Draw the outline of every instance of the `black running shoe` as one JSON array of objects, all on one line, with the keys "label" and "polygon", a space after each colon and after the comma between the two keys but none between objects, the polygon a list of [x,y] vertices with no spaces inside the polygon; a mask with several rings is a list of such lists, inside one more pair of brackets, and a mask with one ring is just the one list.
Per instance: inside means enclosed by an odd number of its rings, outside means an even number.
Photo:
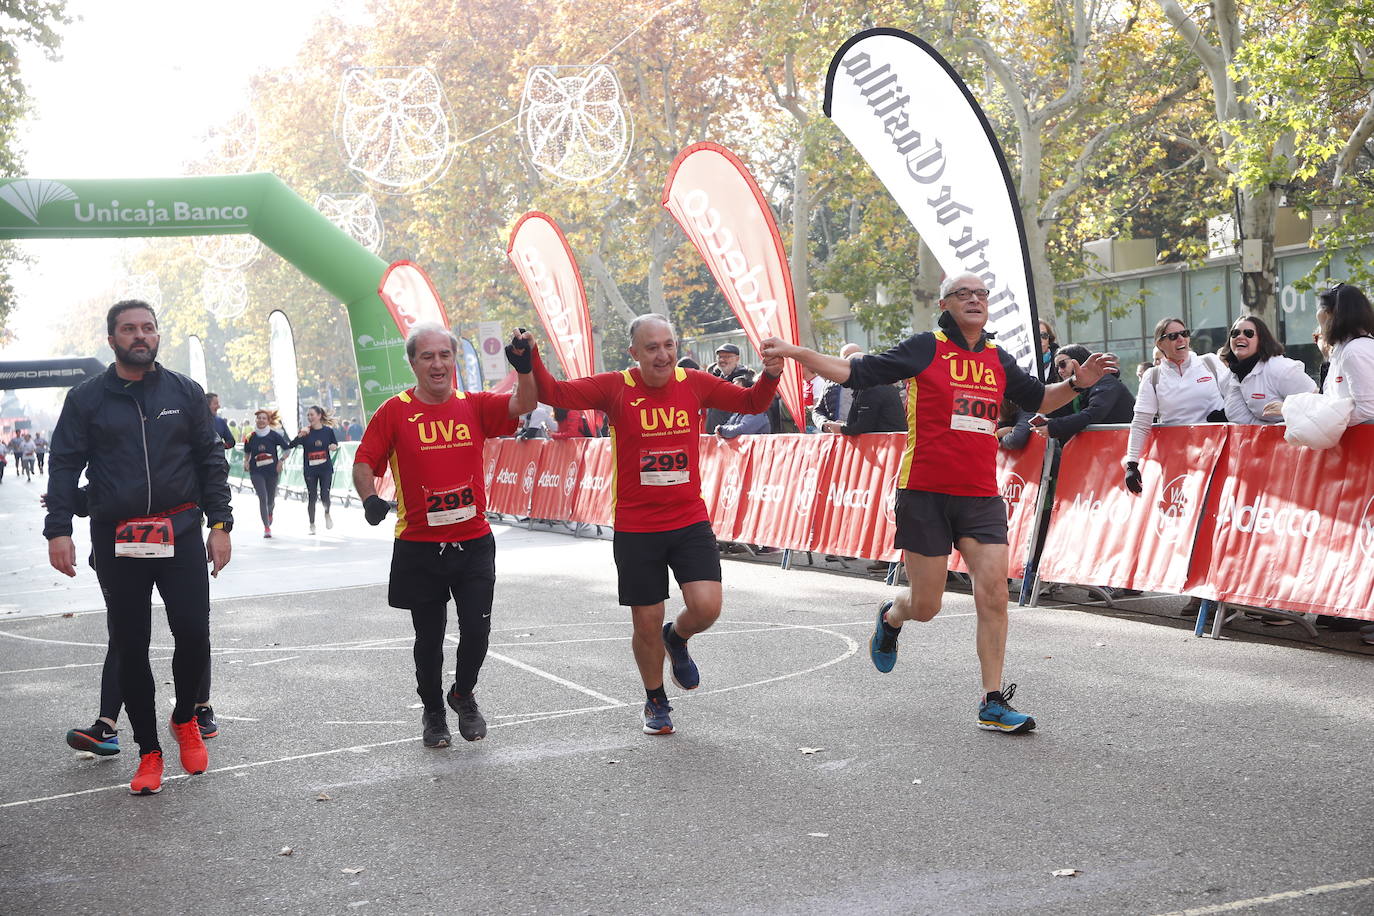
[{"label": "black running shoe", "polygon": [[448,706],[458,715],[458,729],[461,736],[469,742],[481,740],[487,735],[487,724],[478,707],[474,694],[470,693],[464,696],[457,693],[456,687],[450,689],[447,695]]},{"label": "black running shoe", "polygon": [[445,711],[440,709],[432,712],[425,712],[422,716],[424,746],[431,748],[441,748],[448,747],[451,741],[451,734],[448,730]]},{"label": "black running shoe", "polygon": [[197,707],[195,713],[198,726],[203,740],[211,739],[217,736],[219,731],[212,707],[207,705]]},{"label": "black running shoe", "polygon": [[109,728],[102,720],[97,720],[91,727],[80,729],[72,729],[67,732],[66,741],[70,747],[79,751],[86,751],[99,756],[112,756],[120,752],[116,730]]}]

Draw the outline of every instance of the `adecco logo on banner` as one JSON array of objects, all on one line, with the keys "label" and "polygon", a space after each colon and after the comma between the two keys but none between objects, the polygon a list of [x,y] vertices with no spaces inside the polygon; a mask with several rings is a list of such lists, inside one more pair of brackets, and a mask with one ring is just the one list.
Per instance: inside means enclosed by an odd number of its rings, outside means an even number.
[{"label": "adecco logo on banner", "polygon": [[536,464],[532,459],[526,466],[521,482],[522,490],[526,494],[530,493],[533,487],[536,475]]},{"label": "adecco logo on banner", "polygon": [[[1243,504],[1234,496],[1234,485],[1228,481],[1227,488],[1220,501],[1217,516],[1218,530],[1232,528],[1240,533],[1285,538],[1291,537],[1312,538],[1316,536],[1322,524],[1321,514],[1315,508],[1304,511],[1284,504],[1276,509],[1268,504],[1263,493],[1258,494],[1253,504]],[[1367,506],[1365,517],[1361,524],[1361,530],[1370,517],[1370,510]]]},{"label": "adecco logo on banner", "polygon": [[1370,498],[1357,525],[1355,541],[1357,549],[1368,559],[1374,560],[1374,497]]},{"label": "adecco logo on banner", "polygon": [[610,482],[610,477],[588,473],[584,473],[581,478],[578,484],[579,491],[587,491],[593,493],[598,493],[607,489]]},{"label": "adecco logo on banner", "polygon": [[884,512],[889,522],[895,525],[896,521],[895,512],[899,488],[899,472],[894,474],[888,483],[887,490],[887,495],[884,501]]},{"label": "adecco logo on banner", "polygon": [[497,463],[497,459],[493,455],[486,463],[484,474],[484,481],[487,489],[491,489]]},{"label": "adecco logo on banner", "polygon": [[579,462],[575,459],[570,461],[565,470],[563,478],[563,492],[565,496],[571,493],[576,485]]}]

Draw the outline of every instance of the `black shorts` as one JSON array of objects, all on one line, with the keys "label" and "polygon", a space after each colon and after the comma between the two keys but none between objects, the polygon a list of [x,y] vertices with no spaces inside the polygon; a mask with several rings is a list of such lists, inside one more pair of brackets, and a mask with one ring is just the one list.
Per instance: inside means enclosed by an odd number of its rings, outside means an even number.
[{"label": "black shorts", "polygon": [[495,548],[494,535],[489,534],[456,544],[414,541],[398,539],[394,541],[387,602],[391,607],[409,609],[446,603],[464,581],[478,580],[495,585]]},{"label": "black shorts", "polygon": [[970,537],[982,544],[1008,544],[1008,525],[1007,504],[1001,496],[961,496],[907,489],[898,489],[895,509],[896,531],[894,547],[925,556],[948,556],[958,538]]},{"label": "black shorts", "polygon": [[679,586],[694,581],[722,581],[719,553],[714,533],[708,521],[681,528],[662,532],[613,532],[613,553],[617,568],[619,604],[626,606],[649,606],[665,601],[669,595],[668,572],[670,567]]}]

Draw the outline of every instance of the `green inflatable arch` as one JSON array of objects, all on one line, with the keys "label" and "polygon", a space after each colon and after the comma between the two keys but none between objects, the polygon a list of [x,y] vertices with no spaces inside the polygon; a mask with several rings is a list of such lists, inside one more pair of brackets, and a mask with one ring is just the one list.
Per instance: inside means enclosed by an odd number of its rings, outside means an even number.
[{"label": "green inflatable arch", "polygon": [[378,291],[387,264],[330,222],[271,173],[156,179],[100,180],[0,179],[0,239],[188,236],[251,233],[343,303],[348,311],[363,407],[369,417],[385,399],[415,383],[404,354],[404,342]]}]

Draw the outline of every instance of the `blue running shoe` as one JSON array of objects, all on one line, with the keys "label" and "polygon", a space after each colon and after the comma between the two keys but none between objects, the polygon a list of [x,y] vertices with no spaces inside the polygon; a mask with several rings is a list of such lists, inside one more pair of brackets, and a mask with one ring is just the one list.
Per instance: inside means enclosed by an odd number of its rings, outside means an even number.
[{"label": "blue running shoe", "polygon": [[101,756],[110,756],[118,754],[120,750],[116,731],[110,728],[102,721],[97,720],[90,728],[68,730],[66,737],[67,744],[75,750],[88,752]]},{"label": "blue running shoe", "polygon": [[1017,686],[1012,684],[1000,691],[993,692],[980,703],[978,721],[978,726],[983,729],[1008,733],[1024,733],[1034,730],[1036,726],[1034,718],[1015,710],[1010,703]]},{"label": "blue running shoe", "polygon": [[644,706],[641,715],[643,722],[643,731],[650,735],[667,735],[675,732],[669,714],[673,708],[665,701],[655,699],[647,702]]},{"label": "blue running shoe", "polygon": [[886,612],[893,604],[893,600],[887,600],[880,604],[874,631],[870,641],[870,656],[877,670],[883,673],[888,673],[894,668],[897,658],[898,647],[897,642],[898,636],[884,628],[884,616]]},{"label": "blue running shoe", "polygon": [[673,682],[682,690],[693,690],[699,687],[700,680],[698,668],[688,652],[685,641],[672,632],[673,623],[667,622],[663,629],[663,641],[671,662],[671,674]]}]

